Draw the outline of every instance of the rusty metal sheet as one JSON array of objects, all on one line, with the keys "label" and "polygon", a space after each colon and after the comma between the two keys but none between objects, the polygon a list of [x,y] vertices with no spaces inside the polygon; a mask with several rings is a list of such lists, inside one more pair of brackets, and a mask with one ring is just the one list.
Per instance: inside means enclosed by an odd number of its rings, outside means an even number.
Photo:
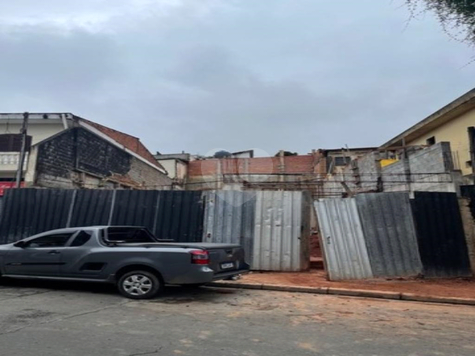
[{"label": "rusty metal sheet", "polygon": [[322,240],[322,247],[325,257],[327,271],[330,280],[340,280],[363,279],[373,278],[373,274],[360,220],[357,209],[356,203],[354,198],[348,198],[346,199],[328,199],[317,201],[315,203]]}]

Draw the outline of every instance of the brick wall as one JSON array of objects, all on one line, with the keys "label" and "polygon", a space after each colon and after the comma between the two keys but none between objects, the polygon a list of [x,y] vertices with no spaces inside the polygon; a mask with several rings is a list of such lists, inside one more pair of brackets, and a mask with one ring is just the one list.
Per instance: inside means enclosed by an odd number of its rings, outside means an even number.
[{"label": "brick wall", "polygon": [[130,170],[128,173],[129,177],[134,181],[142,184],[147,189],[153,189],[162,190],[171,189],[172,180],[167,176],[159,172],[155,169],[134,157],[132,157],[131,160]]},{"label": "brick wall", "polygon": [[267,157],[258,158],[230,159],[213,159],[192,161],[189,163],[188,172],[190,178],[197,178],[201,176],[212,176],[218,174],[270,174],[287,173],[291,174],[306,173],[314,173],[314,169],[315,159],[313,155],[305,155],[303,156]]},{"label": "brick wall", "polygon": [[324,175],[326,171],[326,162],[321,152],[316,151],[309,155],[249,158],[215,159],[202,160],[190,162],[188,168],[188,176],[186,188],[192,190],[227,189],[255,189],[276,190],[280,189],[295,190],[307,190],[315,193],[320,188],[312,181],[320,174]]},{"label": "brick wall", "polygon": [[88,188],[110,188],[115,183],[122,186],[143,189],[161,189],[157,187],[171,186],[171,180],[148,164],[143,162],[98,136],[83,128],[73,128],[59,134],[39,145],[37,160],[35,185],[44,187],[75,188],[81,187]]},{"label": "brick wall", "polygon": [[124,175],[128,173],[130,169],[131,156],[126,152],[104,140],[103,140],[94,134],[84,129],[73,129],[72,134],[73,136],[73,140],[77,139],[78,169],[102,176],[107,176],[113,173]]},{"label": "brick wall", "polygon": [[153,155],[142,143],[139,138],[135,137],[119,131],[110,128],[88,120],[81,118],[81,120],[92,126],[98,130],[105,134],[135,153],[136,153],[144,158],[154,165],[161,167]]},{"label": "brick wall", "polygon": [[70,130],[56,136],[39,145],[36,171],[38,177],[51,176],[69,180],[70,176],[70,173],[75,166],[74,132],[78,129]]}]

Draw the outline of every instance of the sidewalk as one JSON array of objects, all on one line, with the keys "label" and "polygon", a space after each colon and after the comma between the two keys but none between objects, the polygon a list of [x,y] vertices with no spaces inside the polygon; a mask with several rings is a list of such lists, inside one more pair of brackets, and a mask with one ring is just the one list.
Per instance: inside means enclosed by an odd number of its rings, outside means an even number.
[{"label": "sidewalk", "polygon": [[254,272],[237,281],[227,281],[215,283],[216,285],[232,287],[289,291],[353,296],[408,300],[475,305],[475,279],[444,279],[390,280],[380,279],[374,280],[335,282],[331,282],[326,279],[325,272],[320,270],[310,272],[290,273]]}]

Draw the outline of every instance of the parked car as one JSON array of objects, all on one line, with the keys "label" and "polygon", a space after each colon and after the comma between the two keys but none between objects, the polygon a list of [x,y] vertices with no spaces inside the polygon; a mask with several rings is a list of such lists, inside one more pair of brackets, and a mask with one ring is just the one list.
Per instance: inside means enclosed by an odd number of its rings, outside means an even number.
[{"label": "parked car", "polygon": [[227,244],[162,242],[144,227],[123,227],[97,226],[60,229],[46,232],[27,238],[12,244],[0,245],[0,277],[86,281],[115,283],[123,296],[134,299],[146,299],[155,297],[162,291],[165,285],[203,285],[215,280],[226,279],[249,271],[249,265],[245,262],[244,250],[239,245]]}]

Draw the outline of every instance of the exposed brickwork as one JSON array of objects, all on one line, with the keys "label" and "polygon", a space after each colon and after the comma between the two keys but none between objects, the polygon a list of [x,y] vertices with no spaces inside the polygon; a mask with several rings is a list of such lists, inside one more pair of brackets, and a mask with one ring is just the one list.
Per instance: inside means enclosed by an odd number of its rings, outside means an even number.
[{"label": "exposed brickwork", "polygon": [[189,163],[188,171],[190,178],[197,178],[201,176],[212,176],[218,174],[277,174],[282,173],[295,174],[306,173],[310,174],[315,172],[315,166],[316,161],[314,155],[305,155],[301,156],[271,157],[255,158],[233,159],[214,159],[193,161]]},{"label": "exposed brickwork", "polygon": [[218,160],[201,160],[197,161],[191,161],[189,164],[188,169],[188,173],[189,177],[209,176],[212,175],[216,174],[217,170],[217,168]]},{"label": "exposed brickwork", "polygon": [[[171,180],[156,169],[87,130],[83,128],[73,128],[59,134],[39,145],[36,172],[36,184],[40,186],[64,188],[85,187],[85,188],[110,187],[112,182],[128,187],[144,189],[164,189],[171,184]],[[88,175],[86,177],[80,175]]]},{"label": "exposed brickwork", "polygon": [[316,196],[321,187],[316,183],[315,179],[324,178],[326,170],[326,161],[321,151],[316,151],[309,155],[248,158],[212,159],[190,162],[188,169],[187,189],[198,190],[221,189],[245,189],[278,190],[282,189],[311,191]]},{"label": "exposed brickwork", "polygon": [[78,163],[77,168],[102,176],[107,176],[113,173],[124,175],[128,173],[130,169],[130,164],[131,156],[126,152],[99,138],[94,134],[84,129],[74,129],[73,132],[73,139],[77,139]]},{"label": "exposed brickwork", "polygon": [[43,176],[52,176],[60,178],[70,179],[70,173],[75,167],[75,158],[74,141],[73,136],[76,129],[66,131],[39,145],[37,163],[37,169],[36,169],[38,177]]},{"label": "exposed brickwork", "polygon": [[132,180],[141,184],[144,188],[149,189],[165,190],[171,188],[172,181],[167,175],[161,174],[155,169],[145,164],[136,158],[132,156],[130,168],[129,176]]},{"label": "exposed brickwork", "polygon": [[314,156],[310,155],[304,156],[294,156],[284,157],[285,163],[285,173],[314,173]]},{"label": "exposed brickwork", "polygon": [[136,153],[151,163],[161,168],[163,168],[157,161],[154,157],[152,153],[143,145],[139,138],[135,137],[119,131],[110,128],[94,122],[81,118],[81,120],[92,126],[124,146],[130,150]]}]

